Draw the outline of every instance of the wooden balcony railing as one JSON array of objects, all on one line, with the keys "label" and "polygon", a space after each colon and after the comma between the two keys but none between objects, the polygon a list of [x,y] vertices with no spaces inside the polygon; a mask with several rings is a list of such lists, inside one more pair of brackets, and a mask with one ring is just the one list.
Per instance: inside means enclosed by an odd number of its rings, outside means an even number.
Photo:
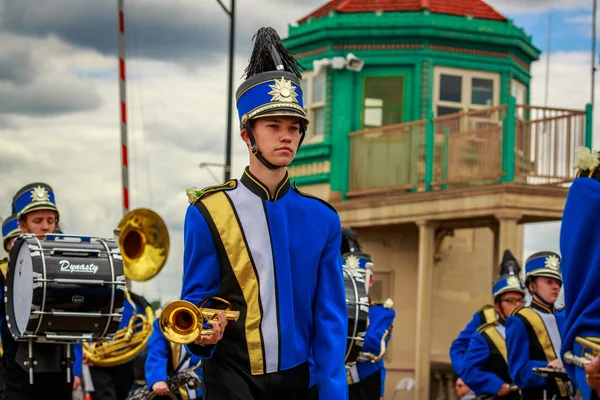
[{"label": "wooden balcony railing", "polygon": [[414,191],[444,189],[450,187],[508,182],[517,182],[534,185],[561,184],[574,179],[573,158],[576,146],[591,145],[591,105],[584,110],[562,109],[524,105],[516,106],[512,97],[507,104],[434,118],[431,112],[427,119],[406,123],[367,129],[349,134],[350,142],[350,160],[349,197],[394,191]]}]

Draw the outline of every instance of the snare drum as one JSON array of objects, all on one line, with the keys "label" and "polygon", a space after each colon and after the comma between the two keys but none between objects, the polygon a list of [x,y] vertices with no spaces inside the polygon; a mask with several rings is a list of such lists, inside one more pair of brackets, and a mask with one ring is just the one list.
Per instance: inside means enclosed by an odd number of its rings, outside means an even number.
[{"label": "snare drum", "polygon": [[369,301],[366,290],[365,279],[365,275],[359,271],[347,267],[343,267],[343,271],[348,315],[348,332],[345,361],[347,365],[356,362],[363,343],[367,327],[367,323],[369,307]]},{"label": "snare drum", "polygon": [[42,240],[34,235],[25,235],[18,238],[14,244],[9,265],[5,292],[6,318],[9,329],[15,340],[32,340],[40,342],[62,342],[95,341],[113,336],[117,331],[123,312],[125,280],[121,255],[114,241],[90,237],[59,235],[52,234]]}]

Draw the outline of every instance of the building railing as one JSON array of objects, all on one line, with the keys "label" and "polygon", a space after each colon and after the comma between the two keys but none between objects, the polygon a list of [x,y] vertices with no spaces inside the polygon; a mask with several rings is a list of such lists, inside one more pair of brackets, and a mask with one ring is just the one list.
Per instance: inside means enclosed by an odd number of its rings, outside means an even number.
[{"label": "building railing", "polygon": [[420,191],[505,182],[516,182],[533,185],[562,184],[574,178],[573,157],[576,146],[591,145],[591,105],[584,110],[562,109],[515,104],[514,97],[510,97],[507,104],[471,111],[435,117],[431,111],[426,119],[405,123],[366,129],[350,133],[350,165],[348,197],[397,191]]}]

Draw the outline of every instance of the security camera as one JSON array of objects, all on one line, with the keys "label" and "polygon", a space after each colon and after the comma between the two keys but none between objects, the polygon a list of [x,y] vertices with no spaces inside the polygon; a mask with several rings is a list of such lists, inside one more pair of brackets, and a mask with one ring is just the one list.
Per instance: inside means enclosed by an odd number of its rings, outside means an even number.
[{"label": "security camera", "polygon": [[361,71],[364,65],[364,61],[358,58],[358,57],[351,53],[349,53],[346,57],[346,68],[353,71],[357,72]]}]

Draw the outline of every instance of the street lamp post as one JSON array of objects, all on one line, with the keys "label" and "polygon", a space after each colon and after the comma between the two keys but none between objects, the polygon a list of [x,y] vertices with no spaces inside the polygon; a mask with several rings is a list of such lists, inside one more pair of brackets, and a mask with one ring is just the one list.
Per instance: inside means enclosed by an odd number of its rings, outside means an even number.
[{"label": "street lamp post", "polygon": [[226,181],[230,179],[231,170],[232,136],[231,134],[232,130],[232,109],[233,105],[232,96],[233,86],[234,54],[235,32],[235,0],[230,0],[230,10],[227,9],[221,0],[216,0],[225,12],[230,18],[229,50],[229,60],[228,83],[227,117],[226,126],[226,140],[225,153],[224,180]]}]

